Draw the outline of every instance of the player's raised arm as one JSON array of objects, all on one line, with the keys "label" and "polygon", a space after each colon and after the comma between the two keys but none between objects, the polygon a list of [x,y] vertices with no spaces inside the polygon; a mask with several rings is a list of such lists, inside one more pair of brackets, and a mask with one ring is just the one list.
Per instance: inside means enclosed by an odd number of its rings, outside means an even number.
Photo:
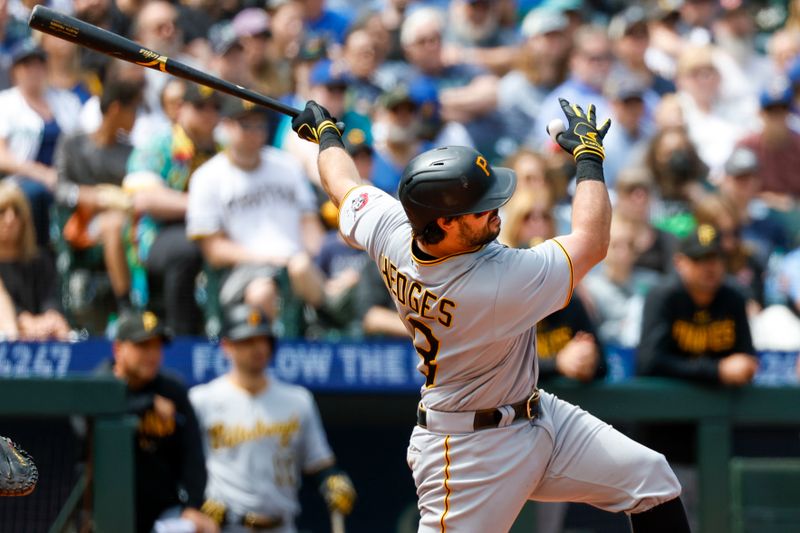
[{"label": "player's raised arm", "polygon": [[566,129],[561,121],[553,121],[548,127],[548,131],[563,149],[573,155],[577,165],[576,176],[577,185],[572,205],[572,229],[570,234],[555,238],[561,244],[569,255],[573,266],[574,283],[577,284],[592,267],[604,259],[608,250],[611,214],[611,207],[604,179],[602,164],[604,157],[602,141],[610,126],[609,119],[597,129],[594,105],[590,105],[585,113],[579,106],[560,98],[560,102],[568,122]]},{"label": "player's raised arm", "polygon": [[352,159],[345,150],[341,139],[342,131],[342,125],[336,121],[324,107],[312,100],[307,102],[303,111],[292,120],[292,128],[302,139],[319,144],[319,156],[318,163],[322,186],[334,204],[338,207],[348,191],[361,183],[357,170]]}]

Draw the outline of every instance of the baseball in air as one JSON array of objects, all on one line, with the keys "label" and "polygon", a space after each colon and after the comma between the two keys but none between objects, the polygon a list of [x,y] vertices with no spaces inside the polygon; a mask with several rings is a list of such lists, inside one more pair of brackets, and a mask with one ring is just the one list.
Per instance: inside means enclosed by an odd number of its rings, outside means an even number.
[{"label": "baseball in air", "polygon": [[547,130],[549,134],[553,141],[557,142],[556,137],[567,129],[561,119],[556,118],[550,121],[547,126]]}]

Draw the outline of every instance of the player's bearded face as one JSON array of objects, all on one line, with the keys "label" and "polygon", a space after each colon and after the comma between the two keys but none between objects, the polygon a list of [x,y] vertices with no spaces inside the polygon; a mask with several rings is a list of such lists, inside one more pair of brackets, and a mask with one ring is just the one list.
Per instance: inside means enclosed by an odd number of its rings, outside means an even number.
[{"label": "player's bearded face", "polygon": [[490,242],[497,238],[500,232],[501,224],[497,209],[491,211],[463,216],[460,220],[459,229],[459,236],[465,247],[473,247],[482,245]]},{"label": "player's bearded face", "polygon": [[127,380],[137,386],[152,381],[157,375],[161,367],[162,359],[162,339],[155,338],[139,343],[127,341],[118,343],[115,354],[116,364]]}]

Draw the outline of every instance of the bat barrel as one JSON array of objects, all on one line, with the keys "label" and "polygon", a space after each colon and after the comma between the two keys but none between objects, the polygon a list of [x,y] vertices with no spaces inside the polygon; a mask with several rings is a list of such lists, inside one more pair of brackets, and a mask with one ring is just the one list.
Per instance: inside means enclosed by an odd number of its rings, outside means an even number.
[{"label": "bat barrel", "polygon": [[38,4],[32,11],[28,23],[31,28],[38,30],[116,58],[170,74],[215,89],[219,91],[278,111],[294,118],[301,112],[297,109],[256,92],[213,76],[148,49],[135,42],[114,33]]}]

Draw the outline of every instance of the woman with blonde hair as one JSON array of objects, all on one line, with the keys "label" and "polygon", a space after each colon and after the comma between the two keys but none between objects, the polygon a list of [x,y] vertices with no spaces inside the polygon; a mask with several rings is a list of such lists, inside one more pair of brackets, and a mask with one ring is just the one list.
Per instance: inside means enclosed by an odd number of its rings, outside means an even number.
[{"label": "woman with blonde hair", "polygon": [[552,210],[552,199],[549,190],[543,189],[536,191],[532,189],[518,189],[503,209],[503,222],[498,239],[501,243],[513,248],[524,248],[532,246],[554,236],[555,232]]},{"label": "woman with blonde hair", "polygon": [[0,184],[0,277],[14,305],[19,338],[25,340],[67,339],[70,329],[65,319],[59,310],[59,303],[57,277],[54,264],[49,254],[43,253],[37,247],[34,227],[29,204],[20,187],[10,180],[3,180]]}]

